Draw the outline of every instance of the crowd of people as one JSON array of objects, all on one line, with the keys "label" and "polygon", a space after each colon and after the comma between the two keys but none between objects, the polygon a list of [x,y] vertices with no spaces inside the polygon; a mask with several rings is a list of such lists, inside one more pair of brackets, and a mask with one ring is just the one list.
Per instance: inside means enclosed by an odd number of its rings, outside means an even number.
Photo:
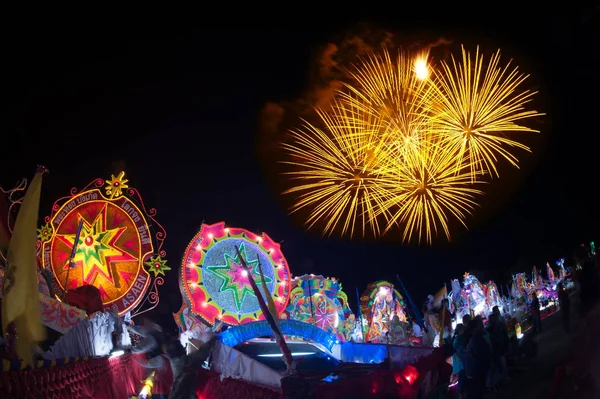
[{"label": "crowd of people", "polygon": [[509,380],[506,359],[509,353],[509,335],[505,320],[498,307],[494,307],[493,312],[489,317],[485,325],[482,317],[478,316],[471,318],[470,314],[463,317],[462,323],[457,324],[452,341],[452,346],[454,353],[452,357],[454,382],[459,396],[465,394],[467,398],[481,398],[487,389],[496,389],[501,382]]},{"label": "crowd of people", "polygon": [[[510,380],[507,364],[514,352],[511,348],[511,344],[505,318],[498,307],[494,307],[485,324],[483,318],[467,315],[463,317],[462,323],[456,325],[451,342],[453,372],[451,384],[459,397],[470,399],[482,398],[488,390],[496,390],[503,384]],[[576,252],[576,259],[579,267],[574,275],[575,290],[570,293],[562,283],[558,285],[558,295],[564,332],[568,334],[572,333],[572,301],[578,305],[577,318],[583,321],[578,326],[582,336],[574,340],[575,345],[582,348],[579,352],[580,359],[574,361],[588,366],[585,372],[580,373],[579,379],[587,374],[596,386],[600,380],[600,368],[594,351],[598,352],[597,338],[590,338],[598,328],[597,318],[600,314],[600,272],[597,259],[593,259],[588,252],[582,249]],[[533,334],[542,333],[542,324],[540,306],[537,296],[533,294],[530,308],[532,321],[531,326]],[[591,388],[600,394],[600,387]]]}]

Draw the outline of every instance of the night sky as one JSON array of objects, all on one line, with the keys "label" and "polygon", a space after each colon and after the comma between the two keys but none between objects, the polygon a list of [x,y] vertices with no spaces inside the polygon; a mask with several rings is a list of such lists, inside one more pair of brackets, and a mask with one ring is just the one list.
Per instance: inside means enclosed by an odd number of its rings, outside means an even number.
[{"label": "night sky", "polygon": [[[200,27],[187,23],[98,25],[89,23],[51,25],[30,21],[13,31],[4,50],[5,82],[9,83],[3,94],[10,104],[4,106],[0,185],[7,189],[23,177],[30,178],[40,162],[51,171],[44,179],[40,224],[57,198],[68,194],[71,187],[81,188],[97,177],[107,178],[124,168],[131,185],[139,189],[147,206],[158,209],[157,220],[168,230],[165,247],[172,270],[161,292],[163,316],[178,309],[180,302],[176,271],[186,246],[202,223],[224,221],[229,225],[267,233],[281,244],[293,274],[313,273],[339,277],[353,304],[357,285],[361,293],[368,283],[385,278],[395,283],[398,273],[417,302],[468,270],[483,270],[482,278],[504,278],[511,271],[530,271],[532,266],[570,256],[575,244],[598,240],[598,104],[600,45],[592,27],[598,24],[598,11],[583,8],[531,10],[516,16],[507,10],[487,20],[462,12],[451,18],[440,9],[440,18],[338,17],[323,17],[293,21],[269,17],[262,21],[232,22]],[[443,36],[453,51],[463,42],[490,51],[501,48],[506,59],[513,58],[523,71],[532,74],[527,87],[539,91],[534,108],[547,114],[534,123],[543,133],[526,138],[534,154],[520,152],[521,170],[506,168],[487,190],[480,209],[468,220],[469,230],[453,229],[453,243],[436,242],[434,246],[401,246],[394,235],[379,242],[320,238],[318,231],[306,233],[298,218],[290,218],[285,210],[289,203],[278,194],[284,189],[276,175],[278,168],[273,137],[262,132],[260,116],[265,103],[293,102],[311,88],[311,73],[328,43],[339,43],[352,36],[379,31],[392,32],[401,44],[432,43]]]}]

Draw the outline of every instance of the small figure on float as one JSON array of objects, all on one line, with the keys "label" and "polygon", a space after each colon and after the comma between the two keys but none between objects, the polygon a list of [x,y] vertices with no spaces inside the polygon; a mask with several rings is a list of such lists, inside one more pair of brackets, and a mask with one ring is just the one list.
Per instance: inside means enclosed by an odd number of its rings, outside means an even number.
[{"label": "small figure on float", "polygon": [[554,283],[556,279],[554,272],[549,262],[546,262],[546,272],[548,281]]},{"label": "small figure on float", "polygon": [[441,330],[441,326],[439,318],[434,311],[434,296],[430,294],[427,298],[427,300],[424,304],[423,309],[425,332],[423,343],[426,346],[436,346],[436,342],[439,342],[439,331]]},{"label": "small figure on float", "polygon": [[397,345],[405,343],[407,340],[407,333],[404,327],[406,323],[402,323],[399,318],[398,315],[394,315],[394,316],[390,324],[390,334],[388,334],[388,342],[391,344],[395,344]]}]

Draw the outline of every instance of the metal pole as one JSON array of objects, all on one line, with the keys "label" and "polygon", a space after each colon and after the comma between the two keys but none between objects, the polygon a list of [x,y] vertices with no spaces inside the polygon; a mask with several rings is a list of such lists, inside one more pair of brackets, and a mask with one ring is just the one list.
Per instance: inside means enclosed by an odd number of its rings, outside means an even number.
[{"label": "metal pole", "polygon": [[79,223],[76,233],[70,257],[68,261],[68,268],[66,276],[65,285],[65,292],[69,291],[68,290],[68,279],[71,268],[75,267],[74,259],[77,250],[81,232],[83,224],[83,218],[82,218]]}]

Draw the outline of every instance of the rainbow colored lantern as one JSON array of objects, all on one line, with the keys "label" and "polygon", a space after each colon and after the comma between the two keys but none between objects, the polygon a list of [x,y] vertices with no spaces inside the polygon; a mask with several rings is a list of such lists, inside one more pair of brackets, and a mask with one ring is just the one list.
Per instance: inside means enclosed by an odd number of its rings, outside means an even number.
[{"label": "rainbow colored lantern", "polygon": [[291,285],[289,267],[279,245],[266,234],[258,235],[243,229],[226,227],[224,222],[211,225],[204,224],[188,245],[183,258],[180,275],[180,289],[192,312],[202,318],[206,324],[213,326],[217,320],[230,325],[236,325],[264,319],[257,299],[249,282],[248,273],[241,266],[240,254],[261,291],[262,287],[260,267],[268,290],[274,301],[278,314],[282,313],[286,307],[289,299]]},{"label": "rainbow colored lantern", "polygon": [[295,277],[292,283],[293,287],[290,298],[290,303],[287,310],[290,319],[305,322],[316,326],[326,331],[336,333],[341,340],[346,340],[353,329],[354,325],[353,318],[351,318],[351,325],[348,325],[349,317],[352,313],[349,307],[347,295],[342,290],[341,283],[334,278],[326,278],[321,275],[304,275],[299,277]]},{"label": "rainbow colored lantern", "polygon": [[379,341],[384,340],[387,342],[386,334],[391,331],[392,323],[397,315],[399,323],[407,323],[407,318],[404,300],[399,291],[394,288],[393,284],[386,281],[379,281],[369,285],[364,293],[361,297],[361,309],[368,321],[368,329],[366,333],[366,341]]}]

